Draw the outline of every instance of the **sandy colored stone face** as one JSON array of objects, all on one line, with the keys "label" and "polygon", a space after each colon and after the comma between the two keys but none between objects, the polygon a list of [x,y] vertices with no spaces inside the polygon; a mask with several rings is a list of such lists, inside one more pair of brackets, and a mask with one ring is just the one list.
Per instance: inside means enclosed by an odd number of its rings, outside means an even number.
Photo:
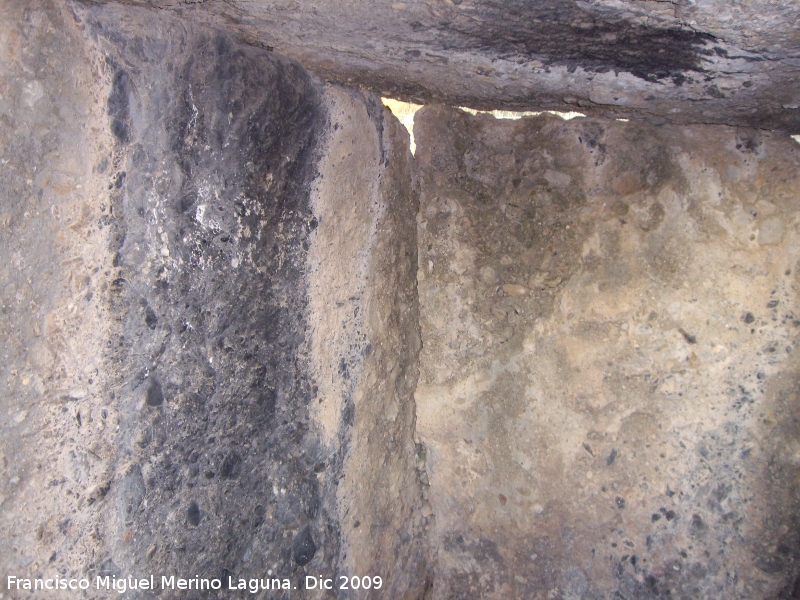
[{"label": "sandy colored stone face", "polygon": [[308,261],[312,372],[319,389],[311,410],[329,453],[342,457],[343,470],[335,490],[343,545],[338,572],[359,576],[376,575],[384,580],[376,597],[419,598],[432,583],[426,536],[431,513],[429,504],[423,500],[414,431],[416,413],[413,396],[418,374],[417,358],[420,348],[415,274],[417,261],[416,222],[419,192],[406,130],[374,96],[335,86],[327,86],[324,97],[332,122],[311,199],[318,226],[312,235]]},{"label": "sandy colored stone face", "polygon": [[799,148],[786,137],[717,127],[657,128],[611,121],[540,117],[511,122],[470,116],[453,109],[430,107],[418,113],[415,129],[422,193],[418,227],[420,248],[419,289],[423,347],[417,396],[419,437],[426,447],[429,494],[437,524],[432,542],[438,555],[435,597],[530,598],[758,598],[793,590],[798,558],[797,495],[800,408],[797,383],[798,273],[800,255]]},{"label": "sandy colored stone face", "polygon": [[109,241],[110,203],[107,196],[114,139],[106,129],[105,98],[107,91],[102,62],[86,45],[69,11],[57,3],[45,2],[0,2],[4,16],[0,24],[0,281],[2,301],[0,316],[0,552],[1,591],[6,589],[6,575],[22,575],[58,568],[66,576],[77,574],[76,564],[91,564],[106,532],[101,515],[117,455],[118,412],[107,392],[108,364],[103,353],[111,324],[108,297],[112,256],[106,251]]}]

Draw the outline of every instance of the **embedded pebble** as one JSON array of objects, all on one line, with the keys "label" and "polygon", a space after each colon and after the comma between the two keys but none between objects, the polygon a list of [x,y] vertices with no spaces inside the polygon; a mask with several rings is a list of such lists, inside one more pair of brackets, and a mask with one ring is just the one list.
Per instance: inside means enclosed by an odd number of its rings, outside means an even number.
[{"label": "embedded pebble", "polygon": [[784,234],[784,220],[779,215],[765,219],[760,225],[758,235],[758,243],[761,245],[774,245],[778,244],[783,240]]},{"label": "embedded pebble", "polygon": [[479,272],[482,281],[488,285],[492,285],[496,282],[497,278],[495,270],[490,266],[487,265],[481,268]]},{"label": "embedded pebble", "polygon": [[498,306],[494,306],[491,310],[493,316],[499,320],[502,320],[506,318],[508,314],[507,310],[503,308]]},{"label": "embedded pebble", "polygon": [[522,297],[528,295],[530,291],[527,287],[517,284],[503,284],[503,291],[510,296],[517,297]]}]

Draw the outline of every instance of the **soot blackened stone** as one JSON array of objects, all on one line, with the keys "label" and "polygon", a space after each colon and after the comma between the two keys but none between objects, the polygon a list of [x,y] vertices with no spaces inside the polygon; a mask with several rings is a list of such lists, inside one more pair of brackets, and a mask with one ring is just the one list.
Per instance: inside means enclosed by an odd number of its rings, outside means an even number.
[{"label": "soot blackened stone", "polygon": [[256,530],[265,522],[266,512],[265,508],[261,505],[257,505],[254,510],[252,522],[253,526],[253,530]]},{"label": "soot blackened stone", "polygon": [[572,72],[578,67],[594,72],[625,71],[647,81],[669,80],[686,81],[686,71],[702,72],[702,60],[713,52],[704,47],[715,39],[711,35],[681,28],[658,28],[629,22],[608,13],[594,12],[581,7],[577,3],[560,0],[478,0],[470,12],[481,16],[479,21],[459,12],[452,21],[440,25],[449,44],[505,58],[518,56],[566,67]]},{"label": "soot blackened stone", "polygon": [[785,569],[785,565],[781,557],[765,555],[756,558],[755,563],[760,570],[768,574],[775,575],[782,573]]},{"label": "soot blackened stone", "polygon": [[310,562],[313,558],[317,549],[313,539],[310,527],[307,525],[294,539],[292,551],[294,560],[299,566],[304,566]]},{"label": "soot blackened stone", "polygon": [[[301,68],[287,60],[214,32],[141,10],[121,34],[116,8],[105,6],[89,9],[103,21],[94,27],[125,72],[116,68],[108,112],[119,144],[137,142],[124,156],[125,185],[114,194],[113,212],[120,242],[117,263],[120,281],[115,288],[121,341],[114,360],[128,373],[151,373],[137,389],[147,407],[162,407],[168,394],[170,411],[152,409],[148,421],[128,419],[121,424],[125,437],[164,441],[133,446],[148,469],[147,501],[128,500],[121,515],[133,530],[132,563],[144,563],[148,548],[179,542],[185,552],[166,555],[157,568],[166,572],[217,572],[221,563],[240,573],[243,560],[254,573],[310,562],[318,547],[324,547],[326,560],[337,560],[339,528],[323,508],[327,492],[310,470],[327,458],[309,424],[310,368],[305,350],[308,237],[313,216],[309,197],[317,169],[320,137],[328,119],[319,88]],[[289,547],[271,543],[285,531],[296,528],[299,518],[308,524]],[[197,525],[206,521],[195,494],[214,516],[213,540]],[[274,488],[297,493],[298,501],[274,499]],[[146,128],[131,118],[133,107],[148,115]],[[180,469],[169,458],[189,454],[192,459]],[[172,518],[178,500],[187,520]],[[180,260],[181,268],[170,268],[173,260]],[[163,253],[165,234],[170,254]],[[238,235],[247,228],[252,236]]]},{"label": "soot blackened stone", "polygon": [[706,530],[706,525],[701,516],[697,514],[693,514],[691,524],[692,530],[697,533]]}]

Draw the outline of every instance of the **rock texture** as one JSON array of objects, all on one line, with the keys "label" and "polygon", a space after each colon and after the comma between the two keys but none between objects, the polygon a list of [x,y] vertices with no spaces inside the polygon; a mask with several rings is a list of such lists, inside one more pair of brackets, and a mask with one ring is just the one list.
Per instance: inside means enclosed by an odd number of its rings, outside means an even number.
[{"label": "rock texture", "polygon": [[0,233],[2,300],[0,335],[2,346],[0,388],[0,568],[5,592],[6,575],[24,575],[54,568],[65,574],[96,567],[106,534],[99,517],[114,477],[118,418],[116,401],[110,396],[107,350],[114,322],[109,301],[113,255],[107,250],[110,239],[109,157],[114,143],[108,125],[105,88],[97,85],[103,69],[102,61],[86,44],[70,13],[51,3],[21,3],[10,1],[0,3],[4,16],[0,28]]},{"label": "rock texture", "polygon": [[437,552],[435,598],[791,598],[798,593],[800,549],[798,522],[798,307],[800,220],[797,199],[800,147],[784,137],[718,127],[656,127],[596,119],[561,120],[550,116],[503,122],[442,107],[426,107],[416,117],[417,158],[422,179],[419,288],[423,346],[418,402],[418,433],[427,450],[428,492],[436,519],[432,542]]},{"label": "rock texture", "polygon": [[[236,41],[226,34],[135,7],[66,5],[45,1],[5,5],[3,95],[2,248],[10,259],[3,274],[3,333],[9,341],[3,366],[2,574],[20,577],[89,577],[93,598],[109,594],[95,588],[95,576],[162,576],[220,578],[224,589],[202,597],[252,597],[251,591],[228,592],[228,579],[287,578],[301,591],[260,592],[275,597],[330,597],[324,590],[303,592],[305,577],[380,576],[392,597],[419,597],[427,585],[424,505],[413,436],[418,335],[415,296],[416,249],[414,216],[417,202],[406,133],[373,95],[326,86],[289,59]],[[184,592],[168,590],[161,597],[183,597]]]},{"label": "rock texture", "polygon": [[[500,2],[482,0],[370,3],[0,1],[0,339],[0,598],[40,597],[12,588],[7,578],[88,578],[87,592],[52,591],[52,598],[151,597],[144,590],[97,589],[98,577],[154,577],[161,598],[707,598],[800,598],[800,400],[798,351],[800,266],[799,147],[785,133],[716,125],[672,126],[666,120],[796,127],[796,5],[754,2]],[[435,104],[419,111],[416,124],[417,158],[411,157],[408,134],[372,91],[323,82],[317,74],[403,95],[497,108],[573,107],[651,120],[625,123],[603,117],[565,121],[549,116],[504,122]],[[221,581],[220,591],[162,589],[161,576]],[[291,589],[252,590],[249,579],[288,581]],[[343,589],[340,576],[364,578],[381,589]],[[307,576],[336,587],[305,589]]]},{"label": "rock texture", "polygon": [[421,492],[422,467],[414,441],[416,414],[413,394],[416,387],[420,346],[416,278],[417,261],[416,222],[419,195],[407,133],[375,97],[337,88],[328,88],[325,95],[334,127],[325,157],[321,160],[312,202],[319,224],[309,252],[312,356],[319,394],[313,410],[325,441],[346,457],[336,499],[343,531],[345,564],[354,576],[382,575],[385,583],[375,597],[421,598],[433,582],[425,539],[432,511]]},{"label": "rock texture", "polygon": [[299,60],[303,65],[330,80],[366,86],[382,93],[423,104],[433,100],[484,109],[550,109],[674,123],[721,123],[800,131],[800,93],[796,84],[800,68],[800,8],[796,3],[765,0],[586,0],[425,0],[410,2],[367,0],[335,3],[317,0],[194,0],[129,0],[133,3],[174,11],[187,21],[198,20],[234,31],[250,43],[271,48]]}]

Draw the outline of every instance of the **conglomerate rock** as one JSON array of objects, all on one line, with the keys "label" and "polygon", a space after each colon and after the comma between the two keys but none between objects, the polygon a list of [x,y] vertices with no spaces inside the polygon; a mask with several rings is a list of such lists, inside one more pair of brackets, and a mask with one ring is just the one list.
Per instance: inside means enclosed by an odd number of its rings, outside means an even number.
[{"label": "conglomerate rock", "polygon": [[427,450],[428,493],[436,519],[432,542],[437,555],[435,598],[796,598],[800,556],[798,355],[800,267],[800,207],[797,202],[800,147],[786,137],[720,127],[657,127],[597,119],[564,120],[548,116],[506,122],[442,107],[427,107],[418,113],[415,126],[421,182],[419,295],[423,345],[418,401],[418,433]]},{"label": "conglomerate rock", "polygon": [[[289,59],[235,41],[226,34],[142,9],[74,6],[44,0],[3,5],[2,191],[3,303],[2,485],[1,560],[3,578],[86,577],[94,598],[116,593],[96,589],[96,577],[162,577],[220,579],[222,592],[203,591],[203,597],[252,597],[251,592],[228,592],[228,580],[283,578],[302,591],[269,591],[270,597],[324,597],[326,590],[304,592],[305,577],[381,576],[383,592],[398,598],[419,596],[429,583],[422,535],[426,522],[413,433],[417,351],[415,197],[407,134],[375,96],[322,84]],[[160,597],[184,597],[182,591],[167,589]],[[127,597],[150,597],[140,589]]]},{"label": "conglomerate rock", "polygon": [[[515,1],[325,2],[82,2],[62,0],[0,1],[0,340],[0,597],[41,597],[10,585],[8,578],[87,578],[90,590],[46,592],[50,598],[119,597],[122,589],[98,589],[97,581],[154,575],[158,597],[375,598],[795,598],[800,596],[798,314],[800,148],[783,132],[764,132],[743,125],[797,129],[796,4],[763,2]],[[318,75],[396,94],[490,108],[566,108],[642,118],[651,122],[539,117],[503,122],[439,105],[417,113],[415,160],[406,133],[371,91],[322,82]],[[165,588],[160,576],[222,582],[220,591]],[[228,590],[253,578],[293,589]],[[139,588],[122,592],[131,599],[157,596]],[[742,125],[664,125],[665,121]]]}]

